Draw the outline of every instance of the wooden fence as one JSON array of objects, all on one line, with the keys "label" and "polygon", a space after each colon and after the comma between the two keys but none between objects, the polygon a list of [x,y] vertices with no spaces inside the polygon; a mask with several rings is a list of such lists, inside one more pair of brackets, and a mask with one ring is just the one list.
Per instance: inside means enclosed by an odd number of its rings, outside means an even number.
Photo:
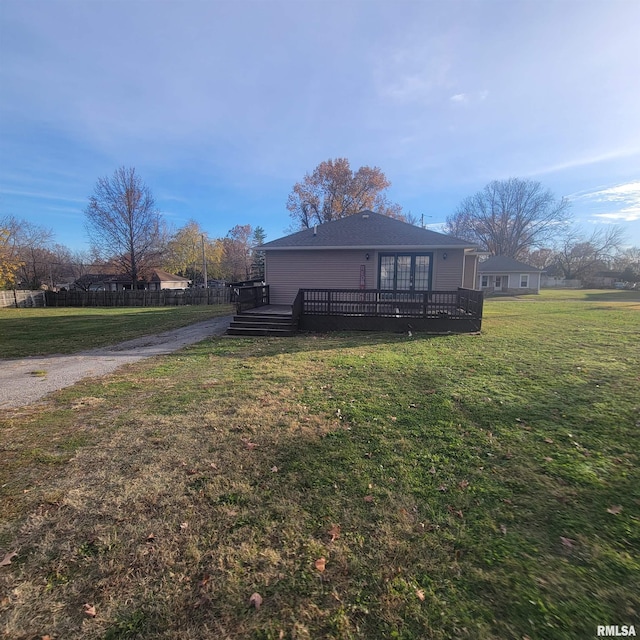
[{"label": "wooden fence", "polygon": [[45,292],[40,290],[36,291],[24,290],[11,290],[7,291],[0,291],[0,308],[5,307],[45,307]]},{"label": "wooden fence", "polygon": [[205,289],[165,290],[156,291],[144,290],[104,291],[80,291],[46,292],[46,305],[53,307],[138,307],[161,306],[230,304],[232,296],[231,288]]}]

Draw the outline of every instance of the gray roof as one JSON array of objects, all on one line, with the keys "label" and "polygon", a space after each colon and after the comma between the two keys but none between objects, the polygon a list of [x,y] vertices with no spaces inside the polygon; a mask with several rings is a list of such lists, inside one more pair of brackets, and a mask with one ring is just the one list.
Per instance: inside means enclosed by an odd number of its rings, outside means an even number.
[{"label": "gray roof", "polygon": [[337,249],[358,248],[406,249],[443,248],[475,248],[476,244],[458,238],[422,228],[370,211],[364,211],[357,214],[322,224],[314,228],[306,229],[261,245],[259,249],[270,250],[274,249],[288,250],[299,249],[308,250],[333,248]]},{"label": "gray roof", "polygon": [[542,272],[543,270],[537,268],[509,257],[503,256],[492,256],[486,260],[479,263],[478,268],[478,272],[489,272],[493,273],[500,272]]}]

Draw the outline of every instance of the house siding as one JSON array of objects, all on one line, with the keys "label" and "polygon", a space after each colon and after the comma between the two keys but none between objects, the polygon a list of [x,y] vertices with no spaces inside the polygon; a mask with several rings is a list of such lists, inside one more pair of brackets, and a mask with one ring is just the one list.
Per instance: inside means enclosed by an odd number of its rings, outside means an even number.
[{"label": "house siding", "polygon": [[[265,267],[265,279],[270,288],[270,304],[292,304],[300,288],[355,289],[360,288],[360,267],[365,266],[365,288],[374,289],[378,287],[378,250],[271,250],[266,252]],[[424,252],[432,254],[432,290],[455,290],[463,284],[464,249],[432,250],[425,248]],[[445,260],[443,253],[448,253]],[[369,253],[369,261],[365,258]]]},{"label": "house siding", "polygon": [[449,249],[447,250],[437,250],[433,252],[434,256],[432,278],[432,289],[441,291],[456,290],[463,285],[464,253],[464,249]]},{"label": "house siding", "polygon": [[469,289],[474,289],[475,285],[478,259],[478,255],[465,255],[464,258],[463,281],[463,287]]},{"label": "house siding", "polygon": [[[360,289],[360,266],[365,265],[365,288],[376,288],[377,253],[373,251],[357,250],[322,250],[310,251],[300,250],[278,251],[274,250],[266,252],[265,267],[265,279],[270,288],[270,304],[292,304],[300,288]],[[365,260],[368,252],[370,260]]]}]

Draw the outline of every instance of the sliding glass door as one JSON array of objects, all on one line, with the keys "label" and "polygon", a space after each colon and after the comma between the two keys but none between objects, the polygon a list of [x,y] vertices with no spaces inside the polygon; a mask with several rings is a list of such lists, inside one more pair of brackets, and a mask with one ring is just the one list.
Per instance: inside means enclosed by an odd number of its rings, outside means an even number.
[{"label": "sliding glass door", "polygon": [[378,276],[379,288],[383,290],[404,291],[425,291],[431,288],[431,264],[432,254],[428,253],[419,254],[413,253],[382,253],[379,259],[379,272]]}]

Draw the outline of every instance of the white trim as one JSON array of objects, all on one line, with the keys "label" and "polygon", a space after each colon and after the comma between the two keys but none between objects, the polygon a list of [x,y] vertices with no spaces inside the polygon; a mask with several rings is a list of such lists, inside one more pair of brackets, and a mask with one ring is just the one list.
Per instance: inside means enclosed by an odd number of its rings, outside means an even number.
[{"label": "white trim", "polygon": [[261,251],[278,251],[333,250],[353,250],[388,251],[427,251],[461,249],[469,249],[469,245],[396,245],[370,245],[336,246],[293,246],[289,245],[287,246],[259,247]]}]

